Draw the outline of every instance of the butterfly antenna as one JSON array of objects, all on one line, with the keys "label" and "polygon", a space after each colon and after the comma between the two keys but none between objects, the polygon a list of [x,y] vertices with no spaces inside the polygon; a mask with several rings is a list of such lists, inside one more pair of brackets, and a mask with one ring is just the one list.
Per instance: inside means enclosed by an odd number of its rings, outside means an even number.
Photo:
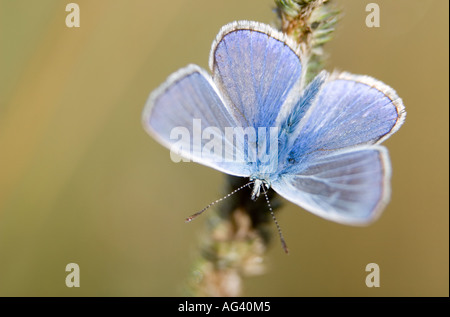
[{"label": "butterfly antenna", "polygon": [[211,203],[204,208],[198,212],[185,219],[185,222],[190,222],[205,211],[214,205],[223,200],[226,199],[244,188],[249,186],[255,182],[253,181],[250,182],[238,188],[221,198]]},{"label": "butterfly antenna", "polygon": [[265,188],[266,185],[263,182],[262,186],[263,190],[269,210],[276,225],[279,235],[283,249],[287,255],[289,252],[284,238],[280,227],[278,223],[272,208],[268,197],[267,192]]}]

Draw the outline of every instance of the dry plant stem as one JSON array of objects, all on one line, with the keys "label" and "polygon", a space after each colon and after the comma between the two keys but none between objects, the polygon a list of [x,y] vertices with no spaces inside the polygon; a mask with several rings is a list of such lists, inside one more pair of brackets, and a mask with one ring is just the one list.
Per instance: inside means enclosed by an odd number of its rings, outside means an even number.
[{"label": "dry plant stem", "polygon": [[303,55],[306,61],[307,72],[306,73],[306,82],[310,82],[318,73],[324,67],[323,63],[326,58],[323,48],[323,45],[332,39],[332,34],[339,17],[339,11],[331,5],[331,1],[327,0],[275,0],[277,7],[277,11],[281,24],[281,30],[295,40],[300,46]]},{"label": "dry plant stem", "polygon": [[[242,296],[242,277],[263,274],[265,270],[265,254],[276,227],[274,222],[276,210],[280,207],[280,201],[272,190],[265,191],[256,201],[250,200],[252,187],[247,178],[235,177],[227,175],[223,193],[227,199],[219,199],[185,220],[189,222],[201,214],[207,218],[207,227],[200,240],[199,253],[193,265],[192,271],[185,288],[186,295],[195,296]],[[331,39],[330,35],[337,20],[337,11],[330,9],[326,0],[275,0],[278,15],[281,22],[281,30],[286,33],[299,43],[303,54],[306,58],[307,75],[306,82],[310,81],[322,67],[323,56],[322,45]],[[287,248],[279,228],[278,228],[282,246],[287,253]]]},{"label": "dry plant stem", "polygon": [[[240,296],[242,292],[242,276],[258,275],[264,273],[264,258],[274,225],[263,195],[255,201],[251,201],[251,186],[245,186],[249,180],[228,175],[224,192],[231,192],[237,188],[244,187],[221,203],[215,208],[207,211],[207,229],[200,240],[200,255],[196,261],[187,287],[188,295],[199,296]],[[271,201],[272,209],[279,207],[279,201],[275,199],[273,191],[268,193],[268,197]]]}]

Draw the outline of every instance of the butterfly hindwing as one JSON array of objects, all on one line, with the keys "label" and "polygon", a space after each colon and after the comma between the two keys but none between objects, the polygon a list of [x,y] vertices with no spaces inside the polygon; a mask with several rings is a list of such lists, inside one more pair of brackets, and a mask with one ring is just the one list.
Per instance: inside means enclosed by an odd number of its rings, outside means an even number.
[{"label": "butterfly hindwing", "polygon": [[389,185],[390,175],[390,166],[388,152],[384,147],[377,145],[337,151],[317,153],[310,158],[295,166],[284,174],[279,175],[277,179],[272,182],[272,188],[283,197],[313,213],[326,219],[346,224],[357,225],[367,224],[376,219],[382,209],[389,199],[390,191]]}]

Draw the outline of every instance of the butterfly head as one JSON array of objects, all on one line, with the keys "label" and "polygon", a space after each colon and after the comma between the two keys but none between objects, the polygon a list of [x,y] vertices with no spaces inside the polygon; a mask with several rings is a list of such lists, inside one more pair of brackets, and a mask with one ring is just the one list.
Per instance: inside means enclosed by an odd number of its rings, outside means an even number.
[{"label": "butterfly head", "polygon": [[258,177],[254,176],[249,179],[252,181],[253,181],[253,187],[251,197],[252,200],[256,200],[260,195],[262,186],[265,186],[266,190],[270,188],[269,182],[263,178],[262,177]]}]

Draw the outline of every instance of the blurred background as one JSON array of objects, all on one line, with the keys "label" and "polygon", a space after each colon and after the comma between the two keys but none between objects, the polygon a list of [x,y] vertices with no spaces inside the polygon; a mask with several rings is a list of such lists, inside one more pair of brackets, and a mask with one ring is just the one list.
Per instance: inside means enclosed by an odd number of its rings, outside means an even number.
[{"label": "blurred background", "polygon": [[[150,138],[141,127],[141,112],[149,93],[166,79],[168,75],[189,63],[195,63],[207,69],[210,46],[221,26],[234,20],[245,19],[269,23],[276,22],[273,0],[220,1],[202,0],[180,1],[113,0],[75,1],[80,7],[80,28],[69,28],[65,25],[67,1],[51,0],[0,0],[0,296],[178,296],[190,270],[206,217],[201,217],[191,224],[184,224],[184,218],[222,195],[224,176],[215,170],[191,163],[172,163],[167,150]],[[275,238],[267,255],[267,274],[244,279],[244,296],[449,296],[449,282],[449,3],[443,0],[417,1],[406,0],[342,1],[334,2],[344,13],[333,40],[324,47],[329,54],[326,70],[338,69],[375,77],[393,87],[403,99],[408,113],[405,125],[387,142],[393,165],[392,200],[379,220],[369,227],[355,228],[326,221],[286,201],[278,217],[291,252],[287,257]],[[67,288],[65,266],[72,262],[78,263],[81,271],[81,288]],[[366,28],[366,4],[376,2],[380,7],[380,28]],[[366,264],[376,262],[380,268],[380,288],[366,288]]]}]

